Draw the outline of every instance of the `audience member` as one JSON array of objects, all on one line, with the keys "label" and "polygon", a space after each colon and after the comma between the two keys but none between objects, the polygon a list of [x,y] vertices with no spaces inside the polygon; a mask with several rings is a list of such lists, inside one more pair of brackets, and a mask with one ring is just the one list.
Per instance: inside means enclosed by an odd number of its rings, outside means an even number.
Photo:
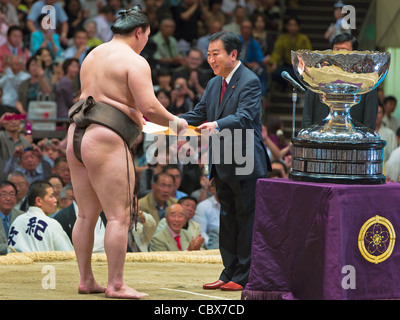
[{"label": "audience member", "polygon": [[334,4],[334,8],[333,15],[335,19],[335,22],[330,24],[324,35],[325,39],[329,40],[330,44],[336,35],[343,33],[347,33],[351,35],[351,28],[344,28],[343,25],[343,19],[345,15],[342,11],[342,8],[346,5],[344,1],[340,0],[337,0]]},{"label": "audience member", "polygon": [[31,142],[19,131],[21,124],[21,120],[17,119],[15,113],[4,113],[0,118],[0,125],[3,126],[4,130],[0,130],[0,175],[4,178],[3,174],[7,160],[12,157],[14,153],[16,148],[21,146],[23,148],[30,146]]},{"label": "audience member", "polygon": [[103,42],[107,42],[111,40],[113,36],[113,34],[110,27],[111,27],[112,23],[114,23],[116,19],[116,12],[114,8],[108,5],[106,5],[101,9],[99,14],[95,16],[92,20],[96,23],[97,32],[96,37],[100,39]]},{"label": "audience member", "polygon": [[266,125],[266,126],[268,130],[268,136],[271,141],[280,149],[278,150],[287,150],[286,154],[283,155],[279,158],[274,158],[277,160],[282,159],[288,154],[290,154],[290,151],[288,147],[289,146],[284,135],[284,126],[282,121],[278,115],[271,115],[267,118]]},{"label": "audience member", "polygon": [[[208,29],[208,33],[205,35],[200,37],[197,42],[197,46],[201,51],[205,60],[207,60],[208,56],[208,52],[209,40],[212,34],[216,33],[222,30],[222,28],[223,24],[217,20],[207,24]],[[206,63],[206,67],[209,68],[209,65],[208,67]]]},{"label": "audience member", "polygon": [[68,18],[68,32],[67,36],[69,39],[73,37],[75,30],[83,28],[84,23],[85,21],[88,17],[89,13],[87,10],[82,10],[82,6],[80,1],[78,0],[66,0],[64,3],[64,9],[66,14]]},{"label": "audience member", "polygon": [[272,51],[273,51],[274,43],[273,37],[269,33],[269,31],[266,26],[267,24],[267,20],[266,16],[261,13],[255,13],[252,17],[251,21],[252,21],[253,28],[252,35],[255,40],[260,44],[262,51],[266,59],[267,63],[271,57]]},{"label": "audience member", "polygon": [[205,21],[206,25],[209,25],[216,21],[218,21],[223,26],[226,22],[226,17],[222,10],[221,9],[223,1],[224,0],[212,0],[208,1],[208,9],[206,6],[204,11],[205,13]]},{"label": "audience member", "polygon": [[60,208],[61,210],[66,208],[70,206],[75,200],[73,188],[71,184],[67,184],[69,185],[66,185],[61,189],[59,197],[60,202]]},{"label": "audience member", "polygon": [[182,65],[184,61],[183,58],[179,52],[178,43],[175,37],[173,36],[175,28],[175,20],[168,18],[162,20],[160,25],[160,29],[151,39],[156,45],[156,51],[153,56],[156,61],[162,66],[168,68],[175,68]]},{"label": "audience member", "polygon": [[279,160],[275,160],[271,161],[271,166],[273,171],[276,170],[280,172],[282,176],[280,177],[283,178],[288,178],[288,173],[289,175],[288,169],[286,165],[283,161]]},{"label": "audience member", "polygon": [[88,45],[88,37],[87,33],[85,29],[76,29],[75,32],[73,39],[73,43],[66,48],[64,55],[64,59],[73,58],[78,59],[80,65],[81,65],[89,50],[90,49]]},{"label": "audience member", "polygon": [[238,34],[240,34],[240,28],[241,24],[247,17],[246,10],[244,6],[238,5],[234,10],[233,15],[234,13],[234,20],[231,22],[222,26],[222,30],[225,31],[232,32]]},{"label": "audience member", "polygon": [[156,96],[157,98],[163,106],[167,109],[170,107],[171,103],[171,96],[170,91],[167,90],[163,88],[161,88],[156,92]]},{"label": "audience member", "polygon": [[152,215],[157,224],[160,220],[160,219],[164,218],[167,207],[177,202],[177,200],[171,196],[174,188],[174,177],[167,173],[162,173],[154,175],[152,185],[152,191],[145,196],[139,199],[139,206],[141,210],[148,213]]},{"label": "audience member", "polygon": [[392,152],[389,158],[385,164],[385,168],[386,176],[388,181],[399,182],[400,182],[400,129],[399,127],[396,131],[396,138],[398,147],[394,150]]},{"label": "audience member", "polygon": [[25,212],[28,210],[28,205],[26,197],[29,186],[29,182],[26,177],[22,172],[18,171],[13,171],[15,172],[12,172],[8,175],[7,180],[11,182],[15,185],[17,189],[16,200],[17,202],[14,208]]},{"label": "audience member", "polygon": [[177,2],[177,5],[173,5],[171,8],[173,18],[176,24],[174,36],[178,42],[179,52],[186,54],[193,45],[195,40],[199,38],[198,28],[198,24],[202,22],[202,17],[205,12],[205,6],[202,0],[182,0],[181,2]]},{"label": "audience member", "polygon": [[10,26],[16,25],[17,26],[19,25],[19,21],[16,8],[14,7],[12,3],[10,3],[10,0],[0,0],[0,12],[4,15],[7,25]]},{"label": "audience member", "polygon": [[4,174],[7,175],[14,171],[20,171],[25,174],[30,184],[37,180],[46,180],[51,173],[51,168],[50,164],[46,161],[42,159],[42,154],[40,148],[36,145],[25,147],[22,145],[15,148],[13,155],[9,158],[5,166],[4,170]]},{"label": "audience member", "polygon": [[285,26],[286,32],[280,35],[275,42],[273,51],[269,60],[270,70],[273,80],[280,84],[281,88],[285,90],[287,89],[287,81],[281,78],[281,72],[286,71],[295,79],[297,78],[294,72],[291,60],[291,50],[296,51],[302,49],[307,49],[312,50],[312,46],[310,40],[307,35],[300,33],[300,20],[296,17],[290,17],[285,19]]},{"label": "audience member", "polygon": [[173,204],[167,208],[166,216],[165,217],[167,225],[154,235],[151,240],[149,246],[150,251],[187,251],[200,250],[205,238],[200,235],[192,239],[192,235],[188,231],[183,229],[183,226],[186,222],[186,214],[184,208],[179,204]]},{"label": "audience member", "polygon": [[212,245],[209,241],[209,230],[219,229],[220,223],[221,206],[218,200],[216,194],[216,190],[213,181],[209,186],[209,191],[213,196],[204,200],[197,205],[194,217],[193,218],[194,221],[200,224],[201,230],[201,234],[204,238],[204,244],[207,249]]},{"label": "audience member", "polygon": [[16,109],[22,114],[26,114],[28,111],[30,101],[35,101],[40,100],[44,96],[48,96],[52,101],[52,89],[51,84],[47,82],[46,78],[44,76],[44,68],[42,60],[38,58],[37,54],[28,59],[26,68],[30,74],[30,78],[22,82],[19,87],[18,96],[18,100],[16,104]]},{"label": "audience member", "polygon": [[378,109],[376,121],[376,132],[378,133],[382,140],[385,140],[387,144],[384,148],[384,152],[383,161],[385,162],[389,159],[392,152],[398,147],[396,137],[396,135],[393,130],[392,130],[384,124],[382,120],[385,114],[384,108],[382,105],[378,104]]},{"label": "audience member", "polygon": [[51,174],[46,180],[52,185],[54,192],[54,196],[56,197],[57,201],[57,210],[59,210],[61,209],[60,202],[60,195],[61,191],[63,188],[64,186],[61,177],[55,174]]},{"label": "audience member", "polygon": [[384,98],[383,108],[384,107],[385,114],[382,120],[383,123],[389,128],[395,132],[396,132],[399,127],[399,123],[398,119],[395,118],[394,114],[393,114],[397,106],[397,99],[393,96],[388,96]]},{"label": "audience member", "polygon": [[0,78],[0,88],[2,88],[2,93],[1,97],[2,101],[2,105],[10,106],[11,107],[16,108],[18,97],[18,91],[20,86],[22,82],[30,78],[30,74],[24,71],[23,72],[24,66],[22,58],[16,55],[6,57],[8,67],[6,71],[5,75]]},{"label": "audience member", "polygon": [[171,92],[172,88],[172,76],[171,72],[169,68],[161,67],[156,72],[156,84],[154,88],[156,92],[160,89],[164,89],[169,92]]},{"label": "audience member", "polygon": [[27,212],[17,217],[11,225],[9,235],[9,252],[13,251],[22,252],[45,251],[74,251],[72,243],[58,221],[49,217],[52,214],[57,210],[57,201],[54,195],[54,191],[50,183],[43,181],[37,181],[29,186],[28,199],[29,208]]},{"label": "audience member", "polygon": [[261,47],[259,43],[253,38],[252,33],[252,24],[249,20],[245,20],[241,23],[240,30],[240,38],[242,45],[242,49],[240,59],[244,65],[254,72],[258,77],[260,81],[261,85],[261,91],[263,98],[266,94],[267,90],[267,72],[266,67],[268,60],[264,55]]},{"label": "audience member", "polygon": [[0,73],[4,73],[6,68],[10,65],[6,63],[11,61],[9,59],[12,55],[16,55],[21,58],[24,65],[29,58],[29,51],[24,48],[23,43],[23,32],[21,27],[17,26],[10,26],[7,31],[7,41],[0,46]]},{"label": "audience member", "polygon": [[[57,212],[51,217],[55,220],[59,222],[72,244],[72,231],[78,215],[78,207],[74,199],[70,204]],[[94,240],[92,253],[104,253],[104,242],[105,228],[107,221],[104,212],[101,212],[96,224],[94,231]]]},{"label": "audience member", "polygon": [[99,37],[98,35],[97,24],[94,20],[86,20],[84,24],[84,29],[86,30],[88,37],[88,41],[87,43],[88,47],[93,48],[103,43],[103,42]]},{"label": "audience member", "polygon": [[193,103],[196,104],[199,102],[204,92],[211,75],[206,69],[202,69],[203,61],[204,61],[202,53],[200,49],[196,48],[191,48],[187,56],[185,65],[182,66],[176,69],[175,70],[172,75],[172,82],[175,83],[175,80],[179,78],[183,78],[186,80],[188,87],[194,94]]},{"label": "audience member", "polygon": [[67,161],[66,156],[59,156],[54,160],[54,164],[52,168],[52,173],[56,174],[61,177],[62,181],[64,185],[71,183],[71,178],[69,165]]},{"label": "audience member", "polygon": [[65,156],[65,149],[61,146],[61,142],[60,140],[55,138],[51,139],[44,138],[37,143],[38,147],[41,149],[43,157],[51,166],[52,167],[54,167],[54,162],[58,157]]},{"label": "audience member", "polygon": [[[54,16],[56,20],[55,22],[55,26],[61,32],[60,36],[60,40],[61,44],[66,46],[68,42],[68,17],[60,3],[55,0],[39,0],[34,2],[32,6],[29,11],[27,18],[27,27],[31,33],[35,32],[39,29],[38,20],[39,16],[43,13],[43,7],[47,5],[53,6],[55,12]],[[51,23],[54,23],[54,22],[46,20],[48,28],[52,27]]]},{"label": "audience member", "polygon": [[136,226],[131,229],[129,233],[128,242],[129,246],[133,252],[149,252],[149,244],[155,232],[157,223],[156,222],[152,215],[142,211],[139,211],[138,221]]},{"label": "audience member", "polygon": [[8,239],[10,227],[18,216],[22,215],[25,212],[15,208],[17,201],[17,196],[18,192],[15,186],[12,182],[6,181],[2,181],[0,184],[0,217],[2,221],[0,225],[0,255],[4,255],[7,254],[8,248]]},{"label": "audience member", "polygon": [[266,27],[268,30],[272,30],[280,32],[282,31],[282,12],[281,8],[277,5],[275,0],[264,0],[262,1],[261,2],[261,6],[256,7],[255,10],[256,12],[260,12],[264,14],[266,16],[267,22]]},{"label": "audience member", "polygon": [[58,82],[63,75],[62,67],[62,63],[53,59],[52,53],[51,53],[50,49],[46,48],[39,48],[36,53],[37,56],[43,61],[44,67],[44,76],[47,82],[51,85],[53,93],[54,91],[55,93],[55,89],[58,83]]},{"label": "audience member", "polygon": [[64,74],[59,81],[56,87],[55,96],[56,101],[57,105],[57,118],[68,118],[68,113],[71,106],[78,101],[79,97],[74,90],[73,80],[79,76],[80,67],[79,60],[75,58],[67,58],[63,63],[63,70]]},{"label": "audience member", "polygon": [[171,92],[171,104],[167,110],[173,114],[177,115],[193,110],[193,103],[195,96],[194,92],[188,88],[188,85],[186,79],[182,77],[178,78],[174,82],[174,88]]},{"label": "audience member", "polygon": [[37,30],[31,33],[30,38],[30,51],[32,55],[35,55],[40,48],[48,48],[50,51],[53,58],[57,58],[61,57],[62,49],[59,36],[54,29],[48,28],[43,27],[45,21],[47,21],[48,17],[46,14],[41,14],[38,18],[38,26]]},{"label": "audience member", "polygon": [[172,197],[178,200],[183,197],[187,196],[187,194],[179,190],[182,178],[182,173],[178,165],[174,164],[168,164],[170,165],[166,165],[163,169],[163,172],[165,172],[169,174],[174,177],[174,188],[171,194]]}]

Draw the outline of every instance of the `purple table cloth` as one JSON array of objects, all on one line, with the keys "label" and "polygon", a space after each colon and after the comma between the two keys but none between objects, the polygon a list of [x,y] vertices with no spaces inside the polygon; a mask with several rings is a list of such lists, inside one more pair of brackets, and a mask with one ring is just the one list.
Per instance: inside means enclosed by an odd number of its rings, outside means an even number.
[{"label": "purple table cloth", "polygon": [[[333,299],[337,300],[364,299],[400,299],[400,243],[395,239],[388,239],[390,226],[394,227],[390,234],[400,236],[400,183],[388,183],[384,185],[349,185],[297,182],[286,179],[259,179],[256,188],[256,204],[252,248],[252,261],[248,283],[242,293],[242,299]],[[359,247],[359,235],[366,250],[372,257],[386,257],[383,261],[367,260]],[[377,215],[389,223],[367,223]]]}]

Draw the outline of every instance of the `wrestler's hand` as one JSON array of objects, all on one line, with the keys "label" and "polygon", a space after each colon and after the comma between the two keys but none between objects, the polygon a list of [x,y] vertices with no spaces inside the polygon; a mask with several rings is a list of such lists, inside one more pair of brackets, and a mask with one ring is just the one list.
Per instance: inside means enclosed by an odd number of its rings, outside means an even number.
[{"label": "wrestler's hand", "polygon": [[179,118],[175,116],[175,120],[177,124],[177,127],[178,135],[182,130],[183,132],[187,130],[188,126],[188,124],[186,120],[185,119]]}]

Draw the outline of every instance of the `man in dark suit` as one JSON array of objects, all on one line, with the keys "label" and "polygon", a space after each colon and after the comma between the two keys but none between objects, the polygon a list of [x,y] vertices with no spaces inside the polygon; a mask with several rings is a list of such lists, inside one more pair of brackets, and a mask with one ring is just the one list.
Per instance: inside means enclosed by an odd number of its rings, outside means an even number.
[{"label": "man in dark suit", "polygon": [[[209,162],[210,174],[210,179],[214,179],[218,198],[221,204],[223,212],[220,219],[220,250],[223,261],[224,267],[218,281],[204,285],[203,289],[242,290],[247,283],[250,267],[251,245],[255,203],[255,186],[258,178],[265,177],[270,167],[268,155],[262,139],[260,114],[261,110],[261,86],[258,77],[240,62],[241,43],[238,35],[230,32],[219,32],[211,36],[208,51],[208,62],[216,76],[209,81],[201,100],[192,111],[186,113],[180,116],[192,125],[198,126],[198,130],[204,133],[208,131],[211,135],[209,150],[210,158]],[[237,154],[244,155],[245,159],[241,159]]]},{"label": "man in dark suit", "polygon": [[[377,88],[366,94],[361,95],[361,99],[359,103],[353,106],[350,110],[350,114],[354,125],[357,125],[357,122],[361,123],[373,130],[375,130],[378,105]],[[328,116],[329,112],[329,107],[320,100],[319,94],[307,89],[305,97],[302,124],[302,128],[306,128],[312,125],[320,122]],[[332,42],[332,50],[348,50],[350,51],[358,49],[358,40],[350,34],[344,33],[336,36],[335,37]]]}]

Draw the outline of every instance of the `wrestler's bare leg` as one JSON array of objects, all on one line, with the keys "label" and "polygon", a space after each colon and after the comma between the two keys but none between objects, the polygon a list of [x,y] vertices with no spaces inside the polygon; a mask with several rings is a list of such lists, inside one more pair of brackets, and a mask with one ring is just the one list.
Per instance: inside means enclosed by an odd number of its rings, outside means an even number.
[{"label": "wrestler's bare leg", "polygon": [[[128,235],[128,229],[130,221],[129,207],[126,154],[126,149],[122,140],[116,133],[102,126],[96,125],[91,125],[86,131],[82,143],[81,153],[83,161],[86,166],[90,183],[98,198],[107,218],[107,224],[105,236],[105,247],[108,263],[108,284],[105,294],[110,297],[123,298],[144,298],[146,294],[141,293],[125,285],[123,281],[123,269],[125,260]],[[133,193],[134,179],[134,169],[132,165],[129,152],[128,156],[130,167],[131,192]]]},{"label": "wrestler's bare leg", "polygon": [[[94,236],[94,228],[102,208],[96,194],[91,186],[89,179],[87,170],[82,163],[77,160],[73,152],[71,134],[68,138],[67,158],[71,172],[71,178],[75,193],[75,197],[79,207],[78,217],[74,225],[72,236],[74,248],[76,253],[80,274],[80,282],[78,288],[78,293],[104,293],[106,289],[95,281],[91,266],[91,257],[93,248]],[[74,130],[75,126],[73,123],[69,130]]]}]

